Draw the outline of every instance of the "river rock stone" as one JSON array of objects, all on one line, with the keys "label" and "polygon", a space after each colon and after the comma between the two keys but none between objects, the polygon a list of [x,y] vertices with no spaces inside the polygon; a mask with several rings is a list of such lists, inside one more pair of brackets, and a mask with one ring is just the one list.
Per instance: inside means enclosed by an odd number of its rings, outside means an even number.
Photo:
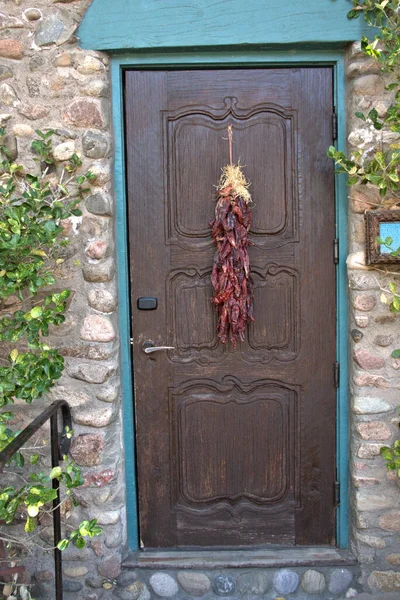
[{"label": "river rock stone", "polygon": [[95,182],[97,186],[102,186],[111,180],[111,172],[110,165],[109,161],[100,160],[91,164],[90,169],[92,173],[96,178]]},{"label": "river rock stone", "polygon": [[234,579],[230,575],[220,574],[216,575],[213,581],[213,589],[216,594],[220,596],[228,596],[234,593],[236,588]]},{"label": "river rock stone", "polygon": [[374,342],[377,345],[383,347],[387,347],[391,345],[392,344],[394,340],[394,336],[392,335],[386,335],[380,334],[375,337]]},{"label": "river rock stone", "polygon": [[308,569],[304,574],[301,581],[301,585],[303,589],[306,593],[313,594],[322,594],[326,586],[325,578],[323,574],[316,570]]},{"label": "river rock stone", "polygon": [[367,312],[372,310],[376,306],[377,302],[376,296],[373,294],[357,294],[354,299],[353,304],[355,309]]},{"label": "river rock stone", "polygon": [[150,592],[145,584],[143,584],[142,589],[138,598],[138,600],[149,600],[151,599],[151,595]]},{"label": "river rock stone", "polygon": [[105,124],[99,101],[92,99],[78,98],[73,100],[65,110],[64,117],[67,122],[77,127],[85,127],[104,128]]},{"label": "river rock stone", "polygon": [[109,196],[99,192],[98,192],[91,195],[86,198],[85,205],[88,211],[93,214],[101,216],[111,216],[112,212],[111,209],[111,204]]},{"label": "river rock stone", "polygon": [[54,60],[54,65],[57,67],[69,67],[72,65],[72,61],[71,54],[67,52],[61,52]]},{"label": "river rock stone", "polygon": [[82,146],[84,155],[90,158],[94,159],[98,159],[106,157],[109,149],[109,143],[107,137],[103,133],[92,130],[87,130],[82,138]]},{"label": "river rock stone", "polygon": [[45,57],[39,54],[36,54],[30,59],[29,64],[29,68],[31,72],[42,70],[46,62]]},{"label": "river rock stone", "polygon": [[374,387],[380,389],[386,389],[390,387],[390,382],[385,379],[384,377],[373,374],[367,373],[359,373],[354,376],[353,379],[355,385],[361,387]]},{"label": "river rock stone", "polygon": [[[379,286],[374,276],[370,275],[364,271],[360,270],[349,270],[348,275],[349,285],[350,289],[360,291],[365,291],[379,289]],[[362,230],[363,235],[365,230]],[[363,226],[363,222],[361,225]]]},{"label": "river rock stone", "polygon": [[85,75],[89,75],[100,72],[104,71],[105,67],[103,63],[98,59],[90,55],[85,55],[77,61],[75,67],[78,72]]},{"label": "river rock stone", "polygon": [[356,492],[356,499],[357,509],[361,511],[381,510],[387,508],[393,507],[393,501],[391,497],[386,495],[380,494],[371,494],[364,492]]},{"label": "river rock stone", "polygon": [[8,38],[0,40],[0,57],[11,59],[18,60],[22,59],[24,55],[24,47],[22,43],[18,40]]},{"label": "river rock stone", "polygon": [[381,421],[372,421],[366,422],[358,423],[356,427],[357,432],[363,440],[386,440],[390,439],[392,434],[391,431],[385,422]]},{"label": "river rock stone", "polygon": [[[83,585],[81,582],[68,580],[69,579],[63,579],[63,591],[66,592],[78,592],[82,590],[83,589]],[[65,570],[64,569],[64,574],[67,574]]]},{"label": "river rock stone", "polygon": [[367,370],[377,370],[383,367],[385,363],[385,359],[382,357],[373,354],[367,350],[362,348],[359,348],[354,351],[353,356],[354,360],[362,369]]},{"label": "river rock stone", "polygon": [[373,571],[368,579],[368,583],[372,588],[382,592],[400,591],[400,572],[392,571]]},{"label": "river rock stone", "polygon": [[353,405],[353,413],[363,415],[370,414],[383,413],[391,411],[392,409],[391,405],[390,405],[381,398],[377,397],[355,397]]},{"label": "river rock stone", "polygon": [[34,133],[34,131],[32,127],[28,125],[24,124],[15,124],[12,129],[13,134],[17,137],[31,137]]},{"label": "river rock stone", "polygon": [[95,240],[90,242],[85,251],[86,255],[90,258],[96,260],[101,260],[105,255],[107,251],[108,247],[107,243],[103,241],[99,240]]},{"label": "river rock stone", "polygon": [[80,333],[80,338],[86,341],[105,342],[109,342],[115,340],[115,332],[111,321],[106,317],[99,315],[90,315],[85,318]]},{"label": "river rock stone", "polygon": [[27,8],[23,13],[23,17],[28,21],[36,21],[42,18],[42,14],[40,10],[36,8]]},{"label": "river rock stone", "polygon": [[84,362],[73,362],[68,361],[66,365],[66,370],[70,377],[84,381],[88,383],[99,384],[105,383],[115,372],[115,366],[106,363]]},{"label": "river rock stone", "polygon": [[64,574],[68,577],[77,577],[75,578],[81,577],[87,574],[88,572],[88,568],[84,565],[77,565],[71,566],[69,565],[63,569]]},{"label": "river rock stone", "polygon": [[59,11],[54,13],[50,13],[47,17],[45,17],[40,25],[37,30],[35,36],[35,41],[36,45],[41,46],[45,46],[57,43],[61,37],[65,29],[65,26],[60,16]]},{"label": "river rock stone", "polygon": [[114,311],[116,307],[116,299],[113,294],[106,290],[101,288],[90,289],[88,296],[89,305],[96,310],[106,313],[110,313]]},{"label": "river rock stone", "polygon": [[117,579],[117,583],[120,587],[124,588],[135,583],[137,583],[137,573],[134,571],[122,570],[120,574]]},{"label": "river rock stone", "polygon": [[99,428],[105,427],[111,423],[115,416],[114,412],[111,407],[98,407],[90,405],[83,408],[74,408],[72,411],[73,418],[75,423],[81,425]]},{"label": "river rock stone", "polygon": [[76,390],[66,386],[60,385],[61,386],[56,385],[51,391],[51,397],[53,401],[62,400],[66,400],[72,408],[75,408],[90,403],[90,397],[83,391],[79,389]]},{"label": "river rock stone", "polygon": [[90,467],[99,465],[101,461],[101,454],[104,448],[105,442],[103,436],[100,434],[81,434],[73,438],[70,450],[71,455],[78,465]]},{"label": "river rock stone", "polygon": [[358,343],[363,339],[364,335],[362,332],[356,329],[354,329],[351,331],[351,335],[355,343]]},{"label": "river rock stone", "polygon": [[32,97],[39,97],[40,95],[40,84],[38,80],[32,77],[27,77],[26,82],[27,87],[29,96]]},{"label": "river rock stone", "polygon": [[92,472],[84,475],[84,485],[88,487],[95,487],[99,488],[109,484],[116,477],[116,473],[111,469],[106,469],[99,472]]},{"label": "river rock stone", "polygon": [[237,583],[237,588],[239,593],[242,594],[254,595],[257,596],[262,595],[269,589],[270,583],[267,575],[261,572],[254,571],[254,572],[243,573],[238,576]]},{"label": "river rock stone", "polygon": [[6,29],[19,28],[25,27],[22,21],[16,17],[10,16],[0,12],[0,30]]},{"label": "river rock stone", "polygon": [[13,106],[14,103],[18,100],[17,95],[13,87],[6,83],[4,83],[0,85],[0,103],[4,105],[5,106]]},{"label": "river rock stone", "polygon": [[97,79],[99,80],[94,80],[90,81],[85,85],[81,89],[82,94],[89,96],[98,98],[107,96],[109,92],[109,86],[107,82],[103,80]]},{"label": "river rock stone", "polygon": [[400,531],[400,510],[394,510],[389,512],[388,512],[383,515],[379,518],[379,527],[386,531]]},{"label": "river rock stone", "polygon": [[353,579],[353,573],[348,569],[343,568],[341,569],[337,569],[332,572],[329,583],[328,588],[329,593],[337,595],[343,594],[350,585]]},{"label": "river rock stone", "polygon": [[178,591],[178,586],[175,580],[169,575],[165,573],[159,572],[151,575],[150,580],[150,584],[153,590],[157,595],[161,597],[165,597],[169,598],[175,595]]},{"label": "river rock stone", "polygon": [[353,88],[355,94],[370,96],[378,95],[383,92],[385,85],[383,78],[378,75],[374,74],[368,74],[358,78],[354,81]]},{"label": "river rock stone", "polygon": [[369,316],[365,315],[355,315],[355,321],[358,327],[362,328],[366,328],[368,326],[369,322]]},{"label": "river rock stone", "polygon": [[120,575],[121,571],[121,558],[117,555],[113,555],[105,560],[98,566],[98,570],[99,574],[110,579],[116,579]]},{"label": "river rock stone", "polygon": [[382,549],[386,547],[386,541],[382,538],[375,536],[368,535],[364,534],[357,534],[357,540],[363,544],[373,548]]},{"label": "river rock stone", "polygon": [[9,67],[5,65],[0,65],[0,81],[4,81],[5,80],[13,77],[13,72],[10,67]]},{"label": "river rock stone", "polygon": [[70,160],[74,154],[76,150],[74,141],[71,140],[57,145],[53,150],[53,156],[55,160],[60,162]]},{"label": "river rock stone", "polygon": [[380,452],[381,444],[361,444],[358,449],[357,454],[359,458],[367,459],[374,458],[380,454]]},{"label": "river rock stone", "polygon": [[[120,589],[115,589],[113,597],[117,598],[120,600],[137,600],[139,597],[141,589],[139,589],[139,584],[137,583],[135,584],[131,584],[133,585],[128,587],[130,588]],[[133,589],[128,589],[131,588]]]},{"label": "river rock stone", "polygon": [[86,281],[94,283],[108,282],[112,280],[114,276],[115,272],[115,267],[114,262],[112,256],[102,261],[97,263],[88,263],[84,264],[82,269],[84,278]]},{"label": "river rock stone", "polygon": [[35,104],[21,103],[18,108],[18,112],[23,116],[30,120],[37,120],[42,119],[48,116],[50,112],[50,107],[40,104]]},{"label": "river rock stone", "polygon": [[8,150],[10,154],[9,158],[13,161],[17,160],[18,155],[18,149],[16,137],[12,134],[6,134],[3,139],[4,143]]},{"label": "river rock stone", "polygon": [[103,388],[96,393],[96,398],[103,402],[111,403],[115,401],[118,397],[119,389],[119,387],[113,386],[109,386],[104,388]]},{"label": "river rock stone", "polygon": [[192,596],[199,597],[203,596],[209,591],[211,587],[211,583],[209,577],[204,574],[196,572],[184,571],[179,571],[177,577],[179,583],[186,593]]},{"label": "river rock stone", "polygon": [[289,594],[295,592],[299,584],[300,579],[298,574],[294,571],[287,569],[283,569],[278,571],[274,574],[273,581],[273,586],[277,592],[283,595]]},{"label": "river rock stone", "polygon": [[391,554],[387,556],[386,557],[386,561],[390,564],[396,566],[400,566],[400,554]]}]

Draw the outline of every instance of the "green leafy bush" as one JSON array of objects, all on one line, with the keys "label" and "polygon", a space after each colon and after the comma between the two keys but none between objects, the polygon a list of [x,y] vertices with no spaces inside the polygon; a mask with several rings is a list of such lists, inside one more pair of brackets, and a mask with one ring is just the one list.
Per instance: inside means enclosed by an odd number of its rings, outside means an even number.
[{"label": "green leafy bush", "polygon": [[[55,291],[52,287],[56,282],[56,267],[64,261],[63,250],[69,241],[63,236],[63,221],[73,216],[80,216],[79,204],[94,176],[89,172],[83,175],[77,175],[82,162],[76,153],[58,173],[52,155],[52,129],[46,132],[36,131],[38,139],[33,140],[31,147],[34,159],[38,165],[38,173],[28,173],[12,160],[5,143],[6,131],[0,127],[0,311],[0,341],[7,345],[9,356],[0,367],[0,450],[4,449],[18,434],[10,425],[14,416],[7,408],[17,400],[22,400],[29,404],[47,394],[63,374],[64,360],[58,349],[49,346],[46,342],[50,327],[63,324],[70,290]],[[13,483],[0,487],[0,520],[11,525],[22,518],[27,535],[35,531],[42,511],[49,513],[53,510],[50,503],[56,498],[56,492],[52,487],[52,481],[57,478],[73,505],[72,490],[83,483],[80,468],[65,456],[62,465],[47,472],[32,470],[40,465],[40,446],[33,454],[30,449],[19,452],[12,459],[12,470],[24,467],[26,455],[30,463],[29,473],[16,471],[12,480],[19,477],[24,485],[18,486]],[[62,550],[72,543],[81,548],[85,546],[85,537],[92,537],[102,532],[95,520],[83,522],[58,544]],[[1,537],[12,545],[27,548],[30,542],[18,540],[10,533],[4,533],[4,527]]]}]

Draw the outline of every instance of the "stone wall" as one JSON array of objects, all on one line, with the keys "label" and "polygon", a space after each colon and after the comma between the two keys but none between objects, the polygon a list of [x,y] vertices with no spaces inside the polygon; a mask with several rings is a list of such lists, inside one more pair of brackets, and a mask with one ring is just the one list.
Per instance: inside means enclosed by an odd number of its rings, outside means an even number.
[{"label": "stone wall", "polygon": [[[399,436],[397,407],[400,403],[400,360],[391,358],[391,352],[400,345],[399,316],[391,314],[388,307],[379,300],[383,289],[387,289],[393,274],[384,274],[383,269],[368,268],[365,263],[365,240],[364,211],[376,207],[380,200],[375,190],[364,187],[349,187],[349,251],[348,264],[350,320],[350,393],[351,439],[350,465],[351,473],[351,546],[361,565],[363,574],[361,582],[375,591],[400,590],[400,505],[399,480],[394,472],[388,472],[379,454],[381,446],[390,444]],[[375,106],[380,117],[384,116],[393,98],[384,90],[391,77],[383,78],[375,62],[361,54],[359,44],[354,44],[348,53],[347,117],[349,130],[348,141],[350,151],[359,148],[388,148],[390,144],[398,141],[398,136],[391,133],[381,133],[354,116],[355,111],[367,112]]]},{"label": "stone wall", "polygon": [[[391,351],[400,344],[397,319],[380,300],[380,287],[386,288],[391,276],[365,267],[363,211],[378,202],[374,191],[351,188],[349,207],[349,278],[351,365],[351,545],[361,565],[362,574],[344,569],[297,569],[289,572],[181,573],[119,572],[125,540],[125,499],[121,429],[121,400],[118,373],[117,297],[116,293],[112,173],[113,144],[110,120],[110,84],[107,55],[80,49],[74,33],[88,3],[84,0],[35,0],[8,0],[0,5],[0,124],[6,126],[10,134],[9,143],[21,164],[33,169],[28,150],[36,129],[55,129],[54,155],[59,167],[76,151],[82,156],[84,167],[98,175],[94,189],[83,205],[83,216],[65,223],[65,233],[71,242],[59,271],[60,285],[72,288],[73,295],[66,323],[53,332],[53,341],[61,347],[66,360],[66,370],[51,396],[67,399],[72,407],[76,435],[72,445],[72,456],[83,469],[86,484],[76,493],[80,506],[72,523],[86,517],[96,517],[104,528],[103,535],[93,540],[83,552],[71,550],[64,553],[65,588],[71,597],[92,600],[110,598],[150,600],[153,594],[160,597],[262,595],[267,599],[294,592],[292,597],[338,597],[342,594],[356,595],[362,586],[380,591],[400,589],[400,513],[398,480],[387,471],[379,455],[381,445],[392,441],[397,433],[400,380],[400,361],[391,358]],[[380,143],[380,133],[351,116],[355,110],[369,110],[373,102],[382,116],[391,99],[384,89],[385,83],[373,62],[364,58],[355,44],[348,52],[348,102],[349,144],[353,147]],[[35,598],[52,598],[53,568],[51,558],[44,555],[31,562]],[[335,580],[342,582],[340,591],[331,589]],[[20,406],[21,420],[27,417],[26,409]],[[384,134],[384,145],[394,140]]]},{"label": "stone wall", "polygon": [[[93,190],[82,206],[83,216],[64,223],[65,234],[72,241],[65,251],[65,262],[58,267],[58,285],[72,289],[72,299],[65,324],[53,330],[51,343],[60,346],[66,362],[65,373],[52,393],[53,399],[66,399],[72,407],[75,435],[70,453],[83,470],[85,485],[75,492],[81,505],[69,520],[72,525],[84,518],[97,518],[105,531],[82,552],[69,549],[64,555],[64,574],[67,590],[75,593],[83,589],[86,576],[96,576],[108,581],[118,576],[124,537],[124,516],[125,498],[118,370],[117,303],[115,272],[112,173],[113,142],[110,127],[110,82],[107,56],[94,52],[80,51],[75,32],[89,1],[8,0],[0,4],[0,124],[6,127],[9,134],[8,144],[18,156],[17,161],[30,169],[35,169],[29,150],[35,129],[56,131],[53,140],[54,154],[59,170],[75,151],[82,156],[84,171],[90,170],[97,175]],[[31,566],[35,573],[33,582],[37,582],[33,597],[54,597],[52,554],[37,557]],[[30,417],[22,405],[19,409],[21,419]],[[41,407],[32,405],[31,414],[37,414]]]}]

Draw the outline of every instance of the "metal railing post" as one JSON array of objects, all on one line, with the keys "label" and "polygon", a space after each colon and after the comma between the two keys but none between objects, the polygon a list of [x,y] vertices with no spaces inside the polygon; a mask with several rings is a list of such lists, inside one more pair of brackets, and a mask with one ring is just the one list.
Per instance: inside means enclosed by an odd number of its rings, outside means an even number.
[{"label": "metal railing post", "polygon": [[[52,486],[55,491],[56,489],[56,497],[53,501],[53,529],[54,551],[55,581],[56,600],[63,600],[62,577],[62,554],[57,546],[61,539],[61,522],[60,499],[60,489],[59,480],[53,477],[52,482]],[[60,451],[59,447],[58,424],[58,416],[56,412],[50,419],[51,447],[51,460],[52,468],[59,467],[59,457]]]},{"label": "metal railing post", "polygon": [[[0,473],[4,468],[14,454],[20,450],[23,446],[40,428],[46,421],[50,420],[51,458],[52,468],[59,466],[59,461],[63,456],[68,454],[70,442],[69,436],[66,435],[67,427],[71,430],[72,426],[71,412],[68,404],[64,399],[53,403],[46,409],[24,429],[14,439],[4,450],[0,452]],[[55,584],[55,600],[63,600],[62,571],[62,552],[56,547],[61,539],[61,518],[60,495],[60,485],[58,479],[52,478],[52,486],[56,491],[57,495],[53,502],[53,538],[54,548]],[[59,436],[58,425],[58,413],[60,410],[62,417],[62,434]]]}]

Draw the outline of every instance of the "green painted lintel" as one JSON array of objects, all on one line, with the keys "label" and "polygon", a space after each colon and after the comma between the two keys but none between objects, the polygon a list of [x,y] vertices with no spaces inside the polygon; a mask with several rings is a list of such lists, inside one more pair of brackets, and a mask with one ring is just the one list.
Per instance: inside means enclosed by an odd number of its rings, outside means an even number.
[{"label": "green painted lintel", "polygon": [[349,20],[345,17],[352,6],[351,0],[245,0],[165,0],[107,0],[92,0],[77,31],[82,48],[110,51],[131,50],[216,47],[255,45],[266,45],[271,48],[281,46],[310,45],[345,47],[349,42],[360,39],[361,35],[368,35],[364,19]]}]

